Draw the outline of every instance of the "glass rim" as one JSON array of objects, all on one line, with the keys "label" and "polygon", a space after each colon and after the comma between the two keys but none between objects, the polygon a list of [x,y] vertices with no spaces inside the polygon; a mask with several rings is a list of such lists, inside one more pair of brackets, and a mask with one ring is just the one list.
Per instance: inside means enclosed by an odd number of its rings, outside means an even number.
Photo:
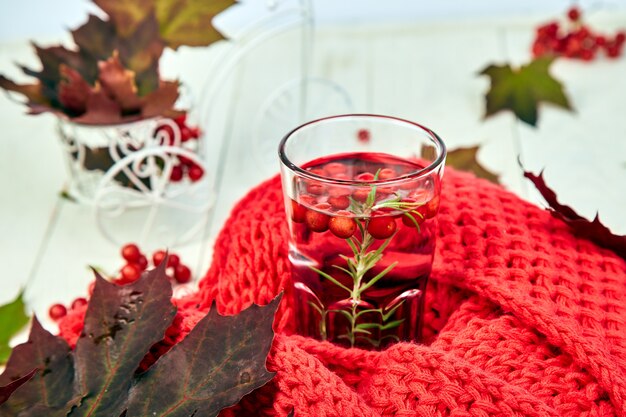
[{"label": "glass rim", "polygon": [[[418,123],[392,116],[366,113],[355,113],[353,114],[343,114],[324,117],[307,122],[293,129],[284,136],[280,142],[278,152],[281,163],[297,175],[304,178],[331,184],[352,185],[352,186],[376,184],[377,185],[390,185],[397,184],[416,179],[427,175],[434,171],[443,164],[447,153],[447,150],[444,142],[434,131]],[[418,129],[429,135],[433,143],[439,152],[437,158],[424,167],[391,179],[366,181],[350,179],[346,180],[333,178],[315,174],[302,168],[290,161],[286,154],[285,148],[288,140],[295,134],[308,126],[322,122],[335,119],[345,119],[352,118],[371,118],[381,120],[389,120],[402,123]]]}]

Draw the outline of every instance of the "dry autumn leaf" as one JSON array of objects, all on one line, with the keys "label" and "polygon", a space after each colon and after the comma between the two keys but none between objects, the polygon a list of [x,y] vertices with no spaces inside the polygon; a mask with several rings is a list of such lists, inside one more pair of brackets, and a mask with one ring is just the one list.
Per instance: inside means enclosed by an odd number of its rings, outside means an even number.
[{"label": "dry autumn leaf", "polygon": [[[489,171],[480,164],[477,160],[477,154],[479,150],[479,146],[473,146],[475,147],[459,148],[452,150],[448,150],[446,158],[446,165],[462,171],[472,172],[476,176],[490,181],[494,183],[499,184],[498,176]],[[423,146],[421,152],[422,157],[431,160],[434,158],[435,149],[431,147]]]}]

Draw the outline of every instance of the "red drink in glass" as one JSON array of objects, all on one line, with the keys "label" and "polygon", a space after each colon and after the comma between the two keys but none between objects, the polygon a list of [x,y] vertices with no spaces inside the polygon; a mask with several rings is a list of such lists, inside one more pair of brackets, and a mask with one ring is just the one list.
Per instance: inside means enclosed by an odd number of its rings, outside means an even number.
[{"label": "red drink in glass", "polygon": [[[324,155],[283,169],[283,184],[290,231],[290,256],[297,307],[296,316],[298,333],[352,347],[380,348],[399,340],[419,340],[421,335],[424,294],[433,259],[436,233],[436,215],[439,203],[442,159],[434,170],[432,162],[413,158],[406,158],[385,152],[353,151]],[[353,118],[376,116],[341,116]],[[360,143],[357,148],[370,145]]]}]

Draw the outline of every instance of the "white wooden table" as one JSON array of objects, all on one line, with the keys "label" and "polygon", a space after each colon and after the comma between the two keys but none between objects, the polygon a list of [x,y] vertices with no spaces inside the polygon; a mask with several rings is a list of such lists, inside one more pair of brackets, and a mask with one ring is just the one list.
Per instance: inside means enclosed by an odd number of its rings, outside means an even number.
[{"label": "white wooden table", "polygon": [[[421,122],[438,132],[451,148],[481,144],[479,159],[492,171],[501,175],[503,185],[527,200],[542,201],[523,176],[517,162],[518,155],[528,169],[537,172],[545,167],[546,179],[564,201],[591,218],[599,210],[602,220],[620,234],[626,233],[626,57],[611,61],[604,58],[590,64],[563,60],[554,64],[554,75],[563,81],[576,110],[573,114],[549,107],[542,108],[536,130],[516,121],[510,112],[483,120],[483,97],[489,82],[476,74],[490,62],[526,62],[535,25],[549,16],[516,21],[471,21],[395,27],[331,27],[318,29],[311,74],[338,82],[349,94],[356,112],[389,114]],[[92,210],[59,197],[67,177],[52,116],[27,117],[24,109],[0,94],[0,173],[0,305],[15,296],[21,287],[27,285],[26,300],[48,327],[47,308],[54,302],[69,303],[75,296],[84,295],[91,276],[86,265],[95,265],[111,271],[122,265],[117,248],[106,241],[97,231]],[[210,214],[210,230],[202,239],[177,250],[200,277],[209,266],[212,244],[234,203],[249,189],[278,169],[277,160],[263,167],[251,141],[254,116],[264,98],[282,81],[297,71],[297,59],[293,59],[298,37],[289,32],[256,49],[233,73],[221,99],[213,108],[222,123],[209,127],[209,151],[213,167],[223,155],[223,171],[214,172],[218,194],[215,208]],[[223,46],[217,45],[208,49],[168,53],[164,62],[165,76],[179,76],[199,95],[207,75],[203,70]],[[26,41],[0,44],[0,72],[16,76],[18,72],[13,63],[36,64],[35,57]],[[595,13],[590,22],[609,31],[626,26],[626,16]],[[272,150],[280,137],[268,145]]]}]

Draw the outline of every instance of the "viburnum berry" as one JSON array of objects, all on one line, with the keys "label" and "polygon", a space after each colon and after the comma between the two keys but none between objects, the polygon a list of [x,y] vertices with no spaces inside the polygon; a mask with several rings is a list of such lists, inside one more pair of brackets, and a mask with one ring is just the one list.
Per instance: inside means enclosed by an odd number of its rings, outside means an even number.
[{"label": "viburnum berry", "polygon": [[365,182],[374,181],[375,177],[375,175],[369,172],[365,172],[358,174],[355,178],[356,181],[361,181]]},{"label": "viburnum berry", "polygon": [[146,256],[142,254],[135,264],[139,267],[139,269],[143,271],[147,268],[148,264],[148,261]]},{"label": "viburnum berry", "polygon": [[131,243],[124,245],[121,249],[121,254],[124,259],[128,262],[137,262],[141,256],[141,252],[137,245],[133,243]]},{"label": "viburnum berry", "polygon": [[[308,228],[313,231],[320,233],[328,230],[328,226],[330,218],[330,216],[322,212],[311,209],[308,209],[305,215],[305,221]],[[314,206],[315,209],[320,210],[327,210],[331,208],[330,204],[326,203],[319,203]]]},{"label": "viburnum berry", "polygon": [[421,207],[402,214],[402,220],[403,224],[409,227],[416,227],[422,224],[426,220],[420,209],[423,206],[419,206]]},{"label": "viburnum berry", "polygon": [[200,180],[204,175],[204,171],[203,168],[196,164],[192,164],[194,165],[189,166],[187,174],[189,177],[191,181],[196,182]]},{"label": "viburnum berry", "polygon": [[345,164],[337,162],[333,162],[326,164],[324,167],[324,171],[327,176],[334,178],[336,178],[336,175],[340,174],[344,174],[347,172],[347,168]]},{"label": "viburnum berry", "polygon": [[395,170],[391,168],[383,168],[385,169],[381,169],[378,175],[378,179],[381,180],[388,180],[397,177],[397,174]]},{"label": "viburnum berry", "polygon": [[342,210],[336,213],[336,217],[332,217],[329,221],[329,230],[336,236],[340,238],[346,239],[352,236],[356,230],[356,222],[354,218],[350,217],[352,214],[351,212]]},{"label": "viburnum berry", "polygon": [[316,183],[310,182],[312,183],[308,183],[306,188],[307,192],[313,195],[320,195],[324,194],[325,188],[324,190],[324,186],[318,183]]},{"label": "viburnum berry", "polygon": [[356,201],[360,202],[364,202],[366,201],[369,194],[370,194],[371,190],[370,188],[359,188],[352,193],[352,198]]},{"label": "viburnum berry", "polygon": [[623,45],[626,40],[626,32],[622,31],[621,31],[617,33],[614,40],[617,45]]},{"label": "viburnum berry", "polygon": [[177,254],[171,253],[170,253],[168,258],[168,262],[167,267],[171,267],[173,268],[177,267],[180,263],[180,258]]},{"label": "viburnum berry", "polygon": [[339,210],[343,210],[349,207],[350,205],[350,201],[349,197],[344,195],[344,196],[333,197],[329,197],[327,201],[333,208]]},{"label": "viburnum berry", "polygon": [[307,208],[293,200],[291,200],[291,219],[296,223],[304,223],[307,210]]},{"label": "viburnum berry", "polygon": [[581,14],[580,10],[576,7],[572,7],[568,10],[567,15],[570,21],[577,22],[580,18]]},{"label": "viburnum berry", "polygon": [[67,309],[64,305],[60,304],[53,304],[49,309],[49,315],[52,320],[57,321],[66,316],[67,314]]},{"label": "viburnum berry", "polygon": [[163,261],[164,260],[166,255],[166,251],[162,250],[158,250],[153,253],[152,257],[153,265],[156,267],[160,265]]},{"label": "viburnum berry", "polygon": [[190,268],[183,264],[179,264],[175,267],[174,272],[174,278],[177,282],[182,284],[185,283],[189,282],[191,279],[191,272]]},{"label": "viburnum berry", "polygon": [[71,305],[71,309],[74,310],[82,307],[88,304],[88,302],[85,298],[81,297],[79,297],[72,301]]},{"label": "viburnum berry", "polygon": [[182,180],[184,173],[182,164],[178,164],[173,166],[171,171],[170,174],[170,181],[173,182],[178,182]]},{"label": "viburnum berry", "polygon": [[357,138],[359,142],[364,143],[368,143],[371,139],[371,134],[369,130],[367,129],[359,129],[357,132]]},{"label": "viburnum berry", "polygon": [[424,215],[427,219],[435,217],[437,213],[438,212],[440,199],[438,195],[435,195],[429,202],[425,204],[425,210]]},{"label": "viburnum berry", "polygon": [[371,218],[368,223],[367,227],[367,231],[376,239],[386,239],[392,236],[395,231],[397,226],[394,218],[390,216],[377,216]]},{"label": "viburnum berry", "polygon": [[124,265],[120,271],[122,277],[124,281],[128,282],[132,282],[138,279],[141,275],[141,271],[137,265],[128,263],[130,264],[128,264]]}]

